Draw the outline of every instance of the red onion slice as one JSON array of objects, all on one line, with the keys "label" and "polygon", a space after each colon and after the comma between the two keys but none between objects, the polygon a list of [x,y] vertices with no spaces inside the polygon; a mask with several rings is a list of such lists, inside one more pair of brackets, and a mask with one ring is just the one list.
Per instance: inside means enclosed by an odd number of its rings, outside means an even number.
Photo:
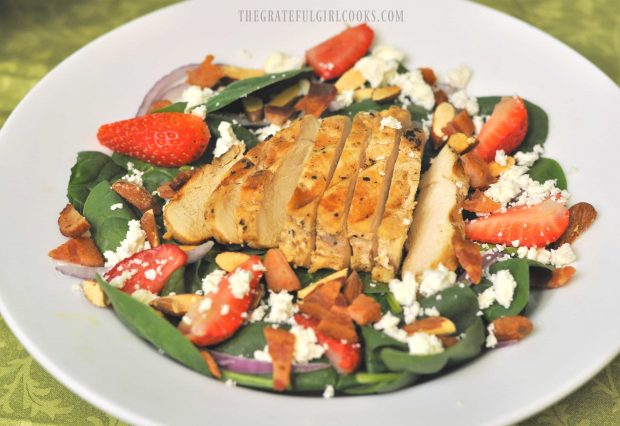
[{"label": "red onion slice", "polygon": [[502,341],[497,343],[495,347],[495,349],[498,349],[507,347],[515,344],[519,342],[519,340],[514,339],[512,340]]},{"label": "red onion slice", "polygon": [[[239,373],[252,374],[272,374],[272,362],[264,361],[241,357],[214,351],[209,351],[219,366],[225,369]],[[311,372],[330,368],[330,364],[324,363],[308,363],[304,364],[294,364],[291,371],[299,373]]]},{"label": "red onion slice", "polygon": [[[180,67],[174,70],[157,81],[145,96],[136,116],[145,115],[149,110],[155,101],[165,98],[167,94],[173,95],[173,89],[176,98],[187,86],[185,80],[188,72],[198,66],[198,64],[189,64]],[[177,90],[179,93],[177,96]]]},{"label": "red onion slice", "polygon": [[213,241],[209,241],[202,244],[186,252],[188,257],[186,263],[187,264],[195,263],[207,254],[211,250],[214,245]]},{"label": "red onion slice", "polygon": [[103,267],[92,267],[76,264],[64,263],[60,263],[55,266],[55,269],[65,275],[81,279],[90,280],[95,280],[98,274],[101,275],[107,270]]}]

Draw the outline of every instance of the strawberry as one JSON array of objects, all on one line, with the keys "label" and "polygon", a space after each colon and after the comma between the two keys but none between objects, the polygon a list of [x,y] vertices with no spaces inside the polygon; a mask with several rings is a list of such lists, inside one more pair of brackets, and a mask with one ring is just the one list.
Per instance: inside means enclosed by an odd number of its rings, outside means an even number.
[{"label": "strawberry", "polygon": [[502,244],[510,244],[514,241],[519,241],[519,246],[534,247],[543,247],[559,239],[569,225],[569,210],[563,205],[551,199],[547,200],[533,206],[521,206],[510,208],[503,212],[494,213],[488,216],[473,220],[465,224],[465,232],[468,239],[487,243]]},{"label": "strawberry", "polygon": [[265,268],[257,256],[252,256],[220,280],[215,291],[206,294],[204,298],[191,305],[187,313],[179,324],[178,329],[194,343],[201,346],[211,345],[222,342],[234,334],[244,321]]},{"label": "strawberry", "polygon": [[496,104],[489,119],[483,126],[478,137],[479,143],[474,150],[483,159],[488,162],[493,161],[497,150],[504,150],[507,154],[516,150],[523,140],[527,132],[528,126],[528,116],[526,108],[523,101],[520,97],[503,97],[500,102]]},{"label": "strawberry", "polygon": [[326,355],[336,370],[341,373],[345,374],[349,374],[355,371],[359,366],[361,362],[361,347],[359,343],[344,343],[339,340],[327,337],[316,330],[320,321],[304,314],[297,314],[294,318],[296,323],[305,328],[312,328],[317,336],[318,343],[326,346]]},{"label": "strawberry", "polygon": [[314,73],[325,80],[329,80],[337,77],[341,75],[355,64],[359,59],[365,55],[369,48],[374,37],[374,31],[366,24],[361,24],[354,27],[349,28],[316,46],[310,49],[306,53],[306,62],[314,69]]},{"label": "strawberry", "polygon": [[114,151],[142,160],[157,166],[176,167],[184,165],[198,159],[204,152],[209,141],[210,135],[207,125],[199,117],[189,114],[168,112],[147,115],[103,125],[98,130],[97,137],[100,143]]},{"label": "strawberry", "polygon": [[125,259],[118,263],[111,269],[104,274],[104,279],[112,285],[117,286],[122,285],[121,290],[130,294],[139,289],[144,289],[156,294],[162,290],[171,274],[177,269],[185,264],[187,257],[186,253],[177,246],[172,244],[164,244],[157,247],[141,251]]}]

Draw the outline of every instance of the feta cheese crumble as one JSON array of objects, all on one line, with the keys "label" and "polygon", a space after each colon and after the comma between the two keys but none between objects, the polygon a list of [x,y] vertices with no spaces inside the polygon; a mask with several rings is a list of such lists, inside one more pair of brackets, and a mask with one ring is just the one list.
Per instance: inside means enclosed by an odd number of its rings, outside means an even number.
[{"label": "feta cheese crumble", "polygon": [[[202,88],[198,86],[193,85],[184,90],[181,96],[182,101],[187,103],[184,112],[189,113],[193,112],[194,108],[204,105],[208,99],[212,97],[215,93],[212,89],[208,88]],[[206,107],[204,111],[206,115]]]},{"label": "feta cheese crumble", "polygon": [[131,296],[142,303],[147,305],[152,301],[158,298],[159,297],[155,294],[145,289],[139,288],[132,293]]},{"label": "feta cheese crumble", "polygon": [[269,74],[274,73],[279,73],[297,69],[300,69],[303,65],[304,62],[302,58],[291,56],[281,52],[275,52],[268,57],[264,64],[264,71]]},{"label": "feta cheese crumble", "polygon": [[360,72],[365,79],[367,80],[371,87],[376,88],[380,86],[385,82],[388,75],[395,75],[399,64],[395,61],[385,61],[377,57],[371,56],[362,57],[355,65],[354,69]]},{"label": "feta cheese crumble", "polygon": [[446,76],[445,82],[451,86],[457,89],[465,89],[471,79],[472,73],[471,69],[465,65],[461,65],[456,68],[449,71]]},{"label": "feta cheese crumble", "polygon": [[533,247],[529,248],[525,247],[519,247],[517,251],[517,256],[520,258],[525,258],[537,261],[544,264],[550,264],[556,267],[563,267],[575,261],[577,257],[572,248],[567,242],[558,248],[549,250],[544,248],[539,248]]},{"label": "feta cheese crumble", "polygon": [[498,341],[494,333],[495,329],[493,324],[492,323],[488,325],[487,330],[488,334],[486,338],[486,347],[489,348],[493,348],[497,345]]},{"label": "feta cheese crumble", "polygon": [[113,211],[118,210],[123,208],[123,203],[121,202],[119,203],[118,203],[111,205],[110,210]]},{"label": "feta cheese crumble", "polygon": [[409,354],[414,355],[431,355],[441,353],[444,351],[442,343],[435,335],[431,335],[423,332],[417,332],[407,338],[407,344],[409,348]]},{"label": "feta cheese crumble", "polygon": [[323,398],[328,399],[330,399],[334,397],[335,393],[334,387],[331,385],[326,385],[325,389],[323,393]]},{"label": "feta cheese crumble", "polygon": [[237,269],[228,279],[230,289],[233,296],[237,299],[241,299],[248,295],[251,289],[250,287],[250,283],[253,277],[252,272],[241,269]]},{"label": "feta cheese crumble", "polygon": [[349,106],[353,103],[354,97],[354,90],[345,90],[338,93],[335,99],[330,103],[329,108],[328,106],[329,111],[337,111],[345,108]]},{"label": "feta cheese crumble", "polygon": [[398,130],[398,129],[402,129],[402,125],[400,121],[394,117],[392,116],[382,117],[380,124],[380,130],[382,130],[387,127],[390,128]]},{"label": "feta cheese crumble", "polygon": [[214,158],[219,158],[231,149],[235,145],[240,145],[244,143],[238,139],[233,130],[232,124],[223,120],[218,127],[218,132],[220,136],[216,141],[216,145],[214,149],[213,154]]},{"label": "feta cheese crumble", "polygon": [[492,284],[492,286],[488,288],[478,295],[478,301],[480,309],[486,309],[496,302],[505,308],[509,308],[513,300],[514,294],[514,290],[516,289],[517,283],[509,270],[499,270],[496,274],[492,274],[489,278]]},{"label": "feta cheese crumble", "polygon": [[424,80],[420,71],[416,69],[402,74],[395,74],[388,80],[388,84],[398,86],[402,89],[398,99],[406,106],[412,103],[423,107],[428,110],[432,110],[435,104],[435,98],[432,88]]},{"label": "feta cheese crumble", "polygon": [[136,168],[133,162],[127,162],[127,167],[128,173],[119,179],[120,180],[138,185],[139,186],[143,186],[143,178],[144,172],[143,172]]},{"label": "feta cheese crumble", "polygon": [[253,356],[253,358],[260,361],[271,362],[272,362],[272,359],[269,353],[268,349],[268,345],[266,345],[263,350],[258,350],[254,351]]},{"label": "feta cheese crumble", "polygon": [[293,295],[284,290],[277,292],[269,291],[268,303],[270,310],[268,315],[263,319],[267,322],[274,323],[280,323],[289,322],[292,316],[296,313],[298,308],[293,304]]},{"label": "feta cheese crumble", "polygon": [[422,295],[427,297],[435,294],[454,285],[456,281],[456,276],[455,272],[448,270],[441,262],[436,269],[430,269],[423,272],[422,281],[420,285],[420,292]]},{"label": "feta cheese crumble", "polygon": [[261,302],[261,304],[253,310],[250,316],[249,321],[252,323],[260,321],[263,319],[267,311],[268,307],[267,305]]},{"label": "feta cheese crumble", "polygon": [[106,260],[105,267],[112,267],[121,261],[143,250],[151,248],[147,240],[146,233],[141,229],[139,220],[130,220],[128,223],[128,230],[124,240],[120,244],[116,251],[107,250],[103,254]]},{"label": "feta cheese crumble", "polygon": [[295,336],[294,355],[294,361],[298,364],[304,364],[316,359],[321,358],[326,350],[325,346],[319,344],[315,332],[310,328],[305,328],[294,324],[289,331]]},{"label": "feta cheese crumble", "polygon": [[226,274],[226,272],[222,270],[217,269],[204,277],[201,284],[203,292],[203,294],[215,293],[219,290],[219,285],[222,279]]},{"label": "feta cheese crumble", "polygon": [[385,313],[380,320],[374,324],[374,328],[377,330],[383,331],[385,334],[394,339],[402,342],[406,342],[408,336],[405,330],[398,328],[400,321],[401,320],[390,312]]},{"label": "feta cheese crumble", "polygon": [[479,110],[477,99],[474,97],[470,97],[466,94],[464,90],[460,90],[449,95],[449,101],[455,108],[460,109],[465,109],[470,116],[474,116],[478,114]]},{"label": "feta cheese crumble", "polygon": [[393,47],[385,45],[380,45],[373,48],[371,54],[374,57],[383,61],[389,62],[392,61],[401,62],[405,59],[405,53]]},{"label": "feta cheese crumble", "polygon": [[402,277],[402,281],[398,279],[393,279],[389,281],[388,285],[391,292],[398,303],[404,306],[408,306],[413,304],[416,301],[417,285],[414,274],[410,272],[405,272]]}]

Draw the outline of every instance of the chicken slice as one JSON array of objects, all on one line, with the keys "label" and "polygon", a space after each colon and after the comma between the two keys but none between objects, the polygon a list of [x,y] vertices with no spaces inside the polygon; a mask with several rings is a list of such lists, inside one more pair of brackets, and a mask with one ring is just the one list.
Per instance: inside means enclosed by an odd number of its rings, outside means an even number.
[{"label": "chicken slice", "polygon": [[166,205],[163,214],[164,223],[169,237],[185,244],[197,244],[211,237],[208,226],[204,219],[208,201],[217,186],[233,165],[241,159],[245,148],[244,144],[235,144],[222,156],[214,160],[212,164],[205,165],[196,171],[190,179]]},{"label": "chicken slice", "polygon": [[315,249],[311,254],[310,270],[314,271],[324,268],[339,270],[348,267],[351,255],[351,250],[347,236],[346,226],[348,214],[360,166],[365,160],[365,152],[372,129],[381,120],[377,114],[363,112],[356,115],[331,181],[320,202],[317,213]]},{"label": "chicken slice", "polygon": [[413,222],[409,231],[408,244],[408,252],[403,265],[401,273],[411,272],[417,276],[426,270],[436,268],[440,263],[449,269],[455,270],[458,264],[452,243],[452,239],[455,233],[463,233],[463,221],[461,215],[461,205],[467,194],[469,184],[458,160],[458,155],[447,144],[432,162],[430,169],[422,176],[418,204],[413,215]]},{"label": "chicken slice", "polygon": [[317,212],[322,195],[330,183],[345,142],[351,127],[350,119],[346,116],[332,116],[322,120],[311,154],[305,165],[292,196],[288,202],[286,209],[286,219],[279,238],[279,246],[288,261],[298,266],[309,267],[311,255],[315,245],[315,229]]}]

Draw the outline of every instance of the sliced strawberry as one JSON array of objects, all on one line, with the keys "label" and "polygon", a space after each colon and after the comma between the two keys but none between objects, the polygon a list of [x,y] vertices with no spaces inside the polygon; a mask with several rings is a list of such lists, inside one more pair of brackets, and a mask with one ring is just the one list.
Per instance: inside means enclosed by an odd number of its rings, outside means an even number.
[{"label": "sliced strawberry", "polygon": [[98,130],[97,137],[100,143],[114,151],[139,159],[158,166],[177,167],[187,164],[199,158],[204,152],[209,141],[210,135],[207,125],[201,118],[190,114],[167,112],[147,115],[103,125]]},{"label": "sliced strawberry", "polygon": [[341,75],[355,64],[359,59],[365,55],[369,48],[374,37],[374,31],[366,24],[362,24],[349,28],[316,46],[310,49],[306,53],[306,61],[314,70],[315,74],[326,80],[332,79]]},{"label": "sliced strawberry", "polygon": [[185,264],[187,258],[187,254],[177,246],[172,244],[164,244],[157,247],[141,251],[128,258],[121,261],[104,274],[104,279],[112,285],[120,287],[122,291],[130,294],[139,289],[147,290],[157,295],[162,290],[171,274],[177,269]]},{"label": "sliced strawberry", "polygon": [[528,114],[523,100],[519,97],[503,97],[499,103],[495,105],[491,116],[488,121],[484,124],[478,136],[479,143],[474,150],[480,157],[489,162],[495,158],[495,154],[497,150],[504,150],[507,154],[516,150],[523,140],[527,132],[528,124]]},{"label": "sliced strawberry", "polygon": [[361,362],[361,345],[358,343],[344,343],[339,340],[330,338],[317,331],[319,320],[313,318],[303,314],[298,314],[294,317],[296,323],[305,328],[312,328],[315,332],[319,344],[325,345],[327,349],[325,353],[333,367],[339,372],[343,374],[349,374],[355,371],[359,366]]},{"label": "sliced strawberry", "polygon": [[263,273],[264,269],[259,257],[251,256],[248,260],[223,277],[219,283],[217,291],[206,294],[204,298],[191,305],[187,313],[179,324],[178,329],[194,343],[201,346],[206,346],[222,342],[234,334],[243,323]]},{"label": "sliced strawberry", "polygon": [[510,208],[503,212],[494,213],[488,216],[476,219],[466,223],[465,230],[468,239],[487,243],[502,244],[510,244],[514,241],[519,241],[519,246],[536,247],[543,247],[559,239],[569,224],[569,210],[563,205],[548,198],[547,200],[533,206],[522,206]]}]

